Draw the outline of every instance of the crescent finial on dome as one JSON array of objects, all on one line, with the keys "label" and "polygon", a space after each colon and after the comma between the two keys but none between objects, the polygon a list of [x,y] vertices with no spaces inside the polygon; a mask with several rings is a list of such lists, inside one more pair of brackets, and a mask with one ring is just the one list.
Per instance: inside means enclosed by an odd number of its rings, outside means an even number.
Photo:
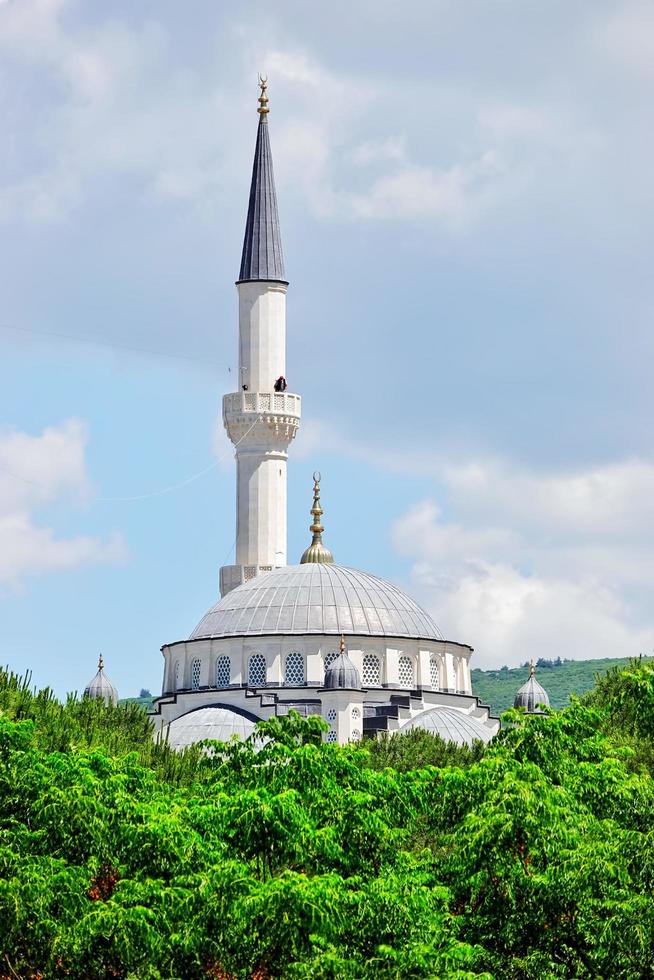
[{"label": "crescent finial on dome", "polygon": [[311,511],[313,522],[309,529],[312,533],[312,541],[301,557],[300,564],[315,563],[322,563],[326,564],[334,562],[333,555],[324,545],[322,539],[323,526],[320,519],[324,513],[320,501],[320,484],[321,476],[320,472],[314,472],[313,504]]}]

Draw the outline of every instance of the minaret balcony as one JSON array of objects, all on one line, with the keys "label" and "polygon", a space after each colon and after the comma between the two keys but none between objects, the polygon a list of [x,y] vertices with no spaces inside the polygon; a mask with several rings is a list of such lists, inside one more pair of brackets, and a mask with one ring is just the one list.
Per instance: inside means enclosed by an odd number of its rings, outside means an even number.
[{"label": "minaret balcony", "polygon": [[274,448],[285,449],[297,433],[301,416],[301,399],[299,395],[287,392],[256,392],[242,391],[223,395],[223,421],[231,442],[250,448],[259,446],[263,449]]}]

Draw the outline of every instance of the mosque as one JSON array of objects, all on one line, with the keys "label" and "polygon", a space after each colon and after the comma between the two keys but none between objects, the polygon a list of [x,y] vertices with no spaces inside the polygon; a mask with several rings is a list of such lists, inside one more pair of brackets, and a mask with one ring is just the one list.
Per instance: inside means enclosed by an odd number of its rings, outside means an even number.
[{"label": "mosque", "polygon": [[325,740],[342,744],[383,733],[422,728],[456,743],[488,742],[499,729],[499,722],[472,692],[470,669],[471,645],[445,638],[430,615],[398,587],[370,573],[339,565],[323,541],[320,473],[314,473],[311,540],[298,564],[287,564],[287,452],[301,424],[301,396],[287,389],[285,377],[287,290],[269,136],[267,84],[261,79],[258,126],[244,240],[237,287],[239,307],[239,390],[223,397],[223,422],[236,453],[236,563],[220,568],[220,597],[187,638],[163,645],[163,691],[153,704],[152,718],[156,727],[177,749],[202,739],[226,740],[251,734],[257,721],[287,714],[292,708],[303,716],[318,714],[328,722]]}]

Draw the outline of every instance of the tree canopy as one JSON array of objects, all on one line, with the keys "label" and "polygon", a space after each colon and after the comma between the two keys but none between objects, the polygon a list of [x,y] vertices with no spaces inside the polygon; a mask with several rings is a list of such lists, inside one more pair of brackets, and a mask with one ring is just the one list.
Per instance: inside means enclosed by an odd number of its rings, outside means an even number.
[{"label": "tree canopy", "polygon": [[323,742],[324,722],[292,715],[262,723],[251,739],[177,754],[151,739],[148,719],[137,706],[116,707],[70,698],[65,705],[7,672],[0,673],[0,972],[2,978],[235,978],[336,978],[649,977],[654,953],[653,850],[654,666],[634,661],[625,671],[608,675],[585,700],[538,717],[507,711],[504,730],[489,746],[460,751],[424,733],[343,747]]}]

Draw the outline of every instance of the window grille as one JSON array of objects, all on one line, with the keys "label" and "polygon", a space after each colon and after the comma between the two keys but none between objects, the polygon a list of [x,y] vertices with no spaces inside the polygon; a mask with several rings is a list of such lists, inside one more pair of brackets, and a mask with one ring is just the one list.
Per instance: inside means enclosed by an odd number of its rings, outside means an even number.
[{"label": "window grille", "polygon": [[177,660],[174,667],[174,689],[176,692],[179,688],[180,664]]},{"label": "window grille", "polygon": [[339,655],[337,651],[332,651],[324,655],[324,667],[326,671],[331,665],[337,657]]},{"label": "window grille", "polygon": [[380,684],[380,662],[378,657],[372,654],[364,655],[362,666],[362,679],[364,686],[372,686]]},{"label": "window grille", "polygon": [[260,654],[255,654],[249,659],[248,680],[248,685],[255,687],[266,685],[267,671],[265,658]]},{"label": "window grille", "polygon": [[433,688],[439,688],[440,683],[439,660],[435,657],[431,657],[430,662],[430,683]]},{"label": "window grille", "polygon": [[413,662],[408,656],[400,656],[398,663],[398,677],[400,685],[407,687],[412,687],[414,682]]},{"label": "window grille", "polygon": [[230,685],[231,677],[231,662],[229,657],[225,656],[221,656],[216,660],[215,677],[215,682],[217,687],[227,687]]},{"label": "window grille", "polygon": [[359,740],[361,737],[361,731],[357,729],[353,729],[351,735],[352,740]]},{"label": "window grille", "polygon": [[352,710],[351,714],[352,720],[356,720],[360,719],[361,715],[360,709],[356,706],[352,708]]},{"label": "window grille", "polygon": [[286,657],[285,664],[285,684],[289,686],[302,686],[305,682],[304,660],[301,654],[297,652],[292,652]]},{"label": "window grille", "polygon": [[330,729],[326,736],[326,740],[328,743],[332,743],[336,742],[337,738],[336,732],[334,729]]},{"label": "window grille", "polygon": [[200,685],[201,659],[193,659],[191,666],[191,690],[198,690]]},{"label": "window grille", "polygon": [[327,712],[326,719],[327,721],[331,723],[335,722],[337,717],[337,713],[335,709],[331,709]]}]

